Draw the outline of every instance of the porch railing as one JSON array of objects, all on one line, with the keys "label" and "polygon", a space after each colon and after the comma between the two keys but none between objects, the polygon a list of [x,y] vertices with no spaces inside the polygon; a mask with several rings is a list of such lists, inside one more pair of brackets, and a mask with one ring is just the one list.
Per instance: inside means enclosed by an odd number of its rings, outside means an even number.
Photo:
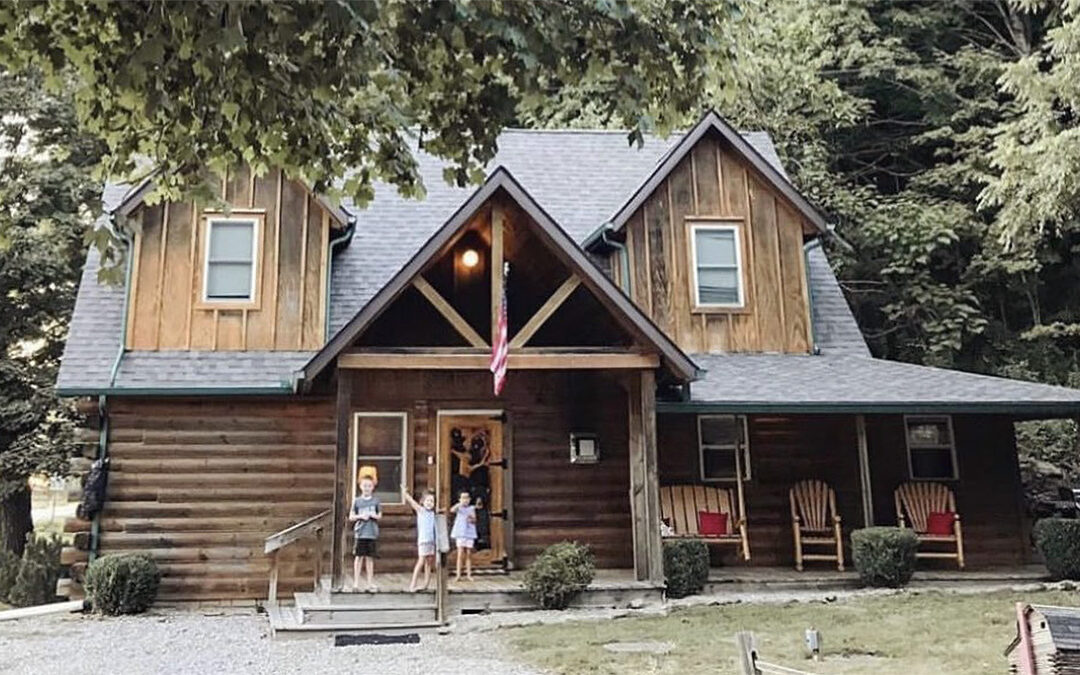
[{"label": "porch railing", "polygon": [[316,542],[316,553],[314,557],[313,589],[317,589],[320,582],[322,555],[322,537],[324,530],[328,527],[332,511],[328,509],[290,526],[270,536],[265,539],[264,552],[271,557],[271,563],[268,594],[268,604],[277,605],[277,595],[279,571],[279,552],[294,543],[313,536]]}]

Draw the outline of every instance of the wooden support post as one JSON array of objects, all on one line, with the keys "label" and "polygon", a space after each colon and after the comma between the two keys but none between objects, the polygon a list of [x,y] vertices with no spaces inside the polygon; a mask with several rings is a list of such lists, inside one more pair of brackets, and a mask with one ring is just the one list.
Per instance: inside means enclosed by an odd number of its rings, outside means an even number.
[{"label": "wooden support post", "polygon": [[349,465],[350,451],[349,444],[351,416],[352,374],[348,371],[338,370],[337,378],[336,421],[337,425],[335,469],[335,491],[332,512],[331,529],[331,589],[340,588],[343,581],[343,562],[346,549],[346,517],[349,507],[348,501],[350,487],[353,479]]},{"label": "wooden support post", "polygon": [[860,476],[862,503],[865,527],[870,527],[874,524],[872,489],[870,469],[869,464],[868,447],[865,416],[859,413],[855,418]]},{"label": "wooden support post", "polygon": [[628,390],[629,455],[630,471],[630,497],[635,578],[640,581],[648,581],[659,584],[663,582],[662,557],[662,545],[659,528],[660,515],[656,441],[655,410],[655,376],[651,370],[645,370],[630,376]]},{"label": "wooden support post", "polygon": [[492,206],[491,221],[491,316],[490,340],[493,344],[497,337],[501,303],[503,294],[504,274],[504,229],[506,218],[505,209],[497,203]]},{"label": "wooden support post", "polygon": [[267,602],[268,606],[277,606],[278,584],[279,569],[278,562],[278,551],[270,552],[271,562],[269,580],[268,598]]},{"label": "wooden support post", "polygon": [[315,541],[313,567],[313,591],[318,591],[320,582],[323,551],[323,529],[320,527],[315,530]]}]

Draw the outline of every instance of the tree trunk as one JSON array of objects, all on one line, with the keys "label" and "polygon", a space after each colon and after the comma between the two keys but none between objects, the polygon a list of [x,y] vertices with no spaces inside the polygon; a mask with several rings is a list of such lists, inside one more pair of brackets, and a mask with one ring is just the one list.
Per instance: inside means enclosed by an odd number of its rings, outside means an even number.
[{"label": "tree trunk", "polygon": [[33,525],[31,513],[31,493],[28,485],[24,485],[23,488],[9,495],[6,499],[0,500],[0,549],[12,551],[21,556],[25,546],[27,534],[33,530]]}]

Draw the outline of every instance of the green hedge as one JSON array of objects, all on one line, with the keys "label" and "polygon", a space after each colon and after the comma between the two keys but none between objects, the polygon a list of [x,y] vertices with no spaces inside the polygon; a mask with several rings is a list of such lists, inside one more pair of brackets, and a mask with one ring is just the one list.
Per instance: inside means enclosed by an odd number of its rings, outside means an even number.
[{"label": "green hedge", "polygon": [[575,596],[587,588],[594,578],[595,566],[593,554],[587,546],[574,542],[561,542],[547,547],[526,570],[524,584],[526,590],[533,599],[545,609],[566,609]]},{"label": "green hedge", "polygon": [[18,575],[20,563],[20,558],[14,552],[3,549],[0,549],[0,601],[9,602],[9,593]]},{"label": "green hedge", "polygon": [[853,562],[864,584],[874,587],[886,587],[895,588],[904,586],[909,582],[915,570],[918,539],[911,529],[892,527],[871,527],[853,531],[851,535]]},{"label": "green hedge", "polygon": [[1043,557],[1050,575],[1055,579],[1080,580],[1080,520],[1057,518],[1048,518],[1037,521],[1033,531],[1036,545]]},{"label": "green hedge", "polygon": [[664,572],[668,597],[679,598],[700,593],[708,581],[709,567],[709,553],[707,545],[703,541],[689,540],[665,542],[663,555]]},{"label": "green hedge", "polygon": [[57,584],[60,574],[60,556],[62,548],[62,540],[55,535],[49,537],[37,536],[30,533],[14,579],[7,594],[8,603],[17,607],[35,606],[55,601]]},{"label": "green hedge", "polygon": [[144,554],[107,555],[93,561],[86,570],[85,589],[94,611],[110,615],[142,613],[152,604],[156,596],[161,576],[159,569],[153,559]]}]

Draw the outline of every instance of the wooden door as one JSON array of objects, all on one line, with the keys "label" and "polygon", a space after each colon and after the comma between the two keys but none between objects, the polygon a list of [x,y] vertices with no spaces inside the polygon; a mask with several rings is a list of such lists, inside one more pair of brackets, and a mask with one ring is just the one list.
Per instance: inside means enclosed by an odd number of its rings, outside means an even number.
[{"label": "wooden door", "polygon": [[[437,493],[439,509],[447,509],[456,502],[462,491],[469,491],[476,509],[478,535],[473,555],[473,566],[477,568],[494,567],[505,569],[507,564],[505,538],[507,517],[504,473],[508,467],[504,456],[502,415],[480,414],[456,414],[439,417],[439,484]],[[448,523],[452,524],[454,517],[448,517]]]}]

